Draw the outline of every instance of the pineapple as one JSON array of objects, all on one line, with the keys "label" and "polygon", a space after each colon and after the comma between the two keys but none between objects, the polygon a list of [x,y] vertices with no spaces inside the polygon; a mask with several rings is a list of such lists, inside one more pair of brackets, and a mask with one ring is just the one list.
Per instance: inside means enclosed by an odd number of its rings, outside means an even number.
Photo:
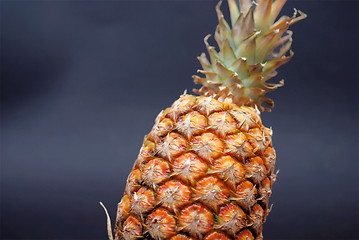
[{"label": "pineapple", "polygon": [[283,16],[276,20],[285,0],[260,0],[256,3],[249,0],[228,0],[231,23],[231,27],[226,21],[220,9],[221,1],[216,8],[219,23],[214,36],[219,48],[218,52],[208,42],[209,35],[204,40],[208,52],[209,60],[203,52],[198,58],[204,70],[197,71],[204,76],[193,76],[195,83],[202,84],[201,88],[193,91],[200,96],[185,93],[170,107],[164,110],[159,114],[151,131],[145,138],[137,159],[127,181],[124,195],[118,207],[115,229],[115,239],[133,240],[138,239],[163,239],[180,240],[189,239],[222,240],[233,239],[240,240],[263,239],[263,225],[271,209],[268,202],[272,191],[272,186],[276,179],[275,166],[276,155],[271,141],[272,131],[261,123],[260,111],[270,111],[275,103],[264,94],[283,86],[283,80],[276,84],[266,82],[277,74],[276,69],[290,60],[294,53],[290,49],[292,42],[292,32],[287,30],[289,26],[307,16],[296,9],[292,17]]}]

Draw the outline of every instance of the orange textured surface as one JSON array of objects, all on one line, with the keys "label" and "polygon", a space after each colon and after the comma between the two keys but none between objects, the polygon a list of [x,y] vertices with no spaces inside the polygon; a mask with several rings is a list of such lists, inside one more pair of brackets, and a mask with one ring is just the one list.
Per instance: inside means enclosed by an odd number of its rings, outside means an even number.
[{"label": "orange textured surface", "polygon": [[262,227],[269,212],[269,199],[275,176],[274,172],[275,152],[272,146],[271,137],[272,131],[262,125],[258,111],[249,107],[240,107],[227,103],[220,102],[210,97],[183,95],[172,106],[159,114],[152,130],[145,139],[134,167],[128,178],[125,194],[118,207],[118,213],[115,230],[116,239],[209,239],[262,239]]}]

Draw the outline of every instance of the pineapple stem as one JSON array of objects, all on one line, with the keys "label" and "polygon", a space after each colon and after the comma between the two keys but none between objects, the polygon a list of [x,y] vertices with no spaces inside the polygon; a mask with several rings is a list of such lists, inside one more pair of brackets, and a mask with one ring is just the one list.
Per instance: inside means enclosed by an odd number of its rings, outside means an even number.
[{"label": "pineapple stem", "polygon": [[107,221],[107,227],[108,239],[110,240],[114,240],[112,232],[112,226],[110,217],[106,208],[102,202],[99,202],[99,203],[104,210],[106,215]]}]

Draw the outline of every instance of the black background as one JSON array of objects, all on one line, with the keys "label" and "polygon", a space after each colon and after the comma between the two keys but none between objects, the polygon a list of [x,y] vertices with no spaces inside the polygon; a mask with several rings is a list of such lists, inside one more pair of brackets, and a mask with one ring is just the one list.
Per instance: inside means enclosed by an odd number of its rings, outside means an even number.
[{"label": "black background", "polygon": [[[191,90],[194,86],[191,77],[200,66],[196,58],[205,48],[202,40],[205,35],[214,32],[217,21],[214,9],[216,1],[1,1],[1,78],[2,82],[1,157],[1,239],[106,239],[105,215],[98,202],[103,200],[114,221],[117,203],[121,198],[127,176],[137,155],[144,135],[149,132],[158,113],[173,102],[186,89]],[[297,1],[288,1],[282,13],[291,15],[294,7],[308,13],[307,19],[293,26],[295,55],[291,62],[280,69],[276,80],[286,79],[286,86],[269,95],[277,102],[273,113],[263,113],[264,123],[274,129],[274,143],[278,153],[277,166],[280,170],[271,200],[274,206],[266,224],[264,234],[266,239],[358,239],[358,58],[358,1]]]}]

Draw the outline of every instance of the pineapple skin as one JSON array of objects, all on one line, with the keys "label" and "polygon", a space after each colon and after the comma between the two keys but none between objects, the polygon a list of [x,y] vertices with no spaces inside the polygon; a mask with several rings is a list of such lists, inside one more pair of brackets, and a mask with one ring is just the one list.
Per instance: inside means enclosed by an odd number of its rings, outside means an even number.
[{"label": "pineapple skin", "polygon": [[262,231],[263,225],[270,210],[269,201],[273,184],[276,178],[274,171],[276,155],[272,143],[272,130],[262,125],[259,111],[255,108],[243,106],[239,107],[229,102],[221,102],[212,97],[198,96],[184,94],[170,107],[159,114],[151,131],[145,138],[138,157],[128,178],[124,195],[118,206],[115,228],[115,239],[131,240],[136,239],[169,239],[173,240],[190,239],[220,240],[233,239],[240,240],[263,239]]}]

